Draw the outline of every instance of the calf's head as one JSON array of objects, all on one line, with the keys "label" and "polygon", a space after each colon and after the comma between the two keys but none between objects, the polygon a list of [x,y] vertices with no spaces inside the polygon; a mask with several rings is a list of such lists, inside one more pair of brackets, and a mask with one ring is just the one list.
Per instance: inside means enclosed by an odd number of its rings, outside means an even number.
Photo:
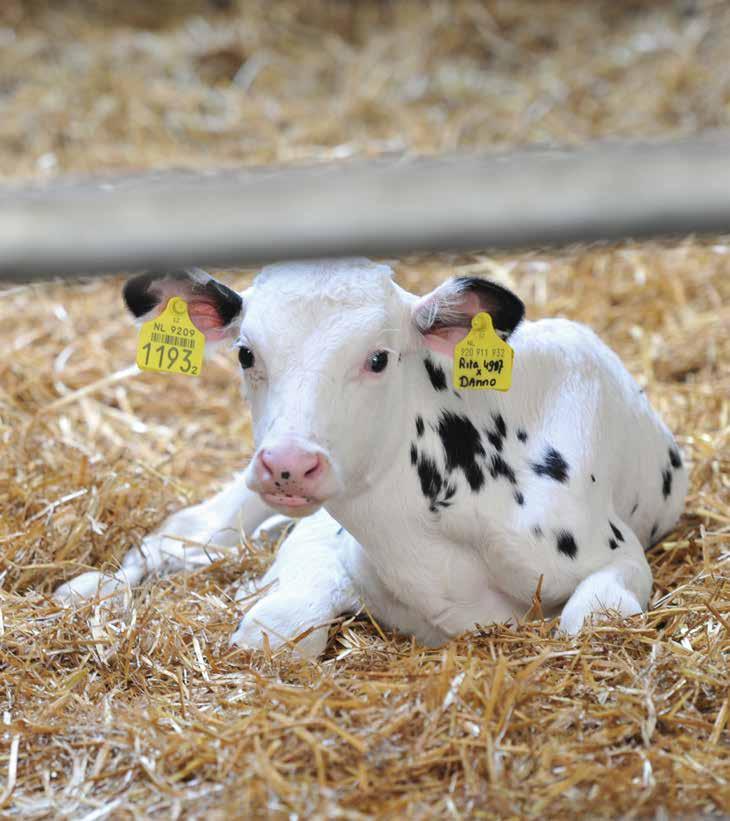
[{"label": "calf's head", "polygon": [[[160,314],[173,295],[187,300],[191,320],[204,333],[209,344],[229,340],[236,346],[243,375],[244,393],[251,406],[256,451],[246,473],[247,484],[271,506],[287,515],[304,516],[345,493],[352,497],[364,492],[391,464],[398,450],[406,446],[406,425],[412,424],[413,404],[424,378],[424,357],[430,350],[436,359],[452,356],[454,345],[465,336],[475,313],[488,310],[498,333],[506,338],[521,320],[525,309],[516,295],[489,281],[472,278],[453,278],[423,298],[412,295],[393,283],[391,268],[362,259],[280,263],[263,268],[248,291],[238,294],[199,269],[169,274],[143,274],[127,282],[123,293],[129,309],[141,320]],[[448,373],[448,361],[441,360]]]}]

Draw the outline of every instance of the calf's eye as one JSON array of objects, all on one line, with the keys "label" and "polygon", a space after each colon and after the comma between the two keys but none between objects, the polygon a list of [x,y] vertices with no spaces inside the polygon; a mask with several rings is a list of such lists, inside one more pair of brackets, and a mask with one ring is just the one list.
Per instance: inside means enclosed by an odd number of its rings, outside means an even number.
[{"label": "calf's eye", "polygon": [[245,370],[251,368],[255,362],[255,357],[253,351],[249,348],[245,346],[241,346],[238,352],[238,356],[241,367]]},{"label": "calf's eye", "polygon": [[377,351],[371,354],[370,354],[366,363],[366,370],[376,373],[384,371],[388,363],[389,355],[387,351]]}]

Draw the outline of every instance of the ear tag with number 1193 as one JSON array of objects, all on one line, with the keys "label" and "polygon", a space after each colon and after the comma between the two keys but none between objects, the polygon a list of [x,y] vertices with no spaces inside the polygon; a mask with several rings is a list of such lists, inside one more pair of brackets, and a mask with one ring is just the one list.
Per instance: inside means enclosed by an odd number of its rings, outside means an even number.
[{"label": "ear tag with number 1193", "polygon": [[201,373],[205,343],[205,336],[192,322],[189,316],[187,303],[179,297],[173,297],[169,301],[165,309],[159,316],[144,323],[141,328],[138,340],[136,363],[141,370],[174,373],[195,376]]},{"label": "ear tag with number 1193", "polygon": [[472,317],[472,328],[466,337],[456,344],[454,351],[453,384],[456,389],[487,390],[507,391],[511,387],[514,352],[510,345],[500,338],[494,330],[491,316],[484,311]]}]

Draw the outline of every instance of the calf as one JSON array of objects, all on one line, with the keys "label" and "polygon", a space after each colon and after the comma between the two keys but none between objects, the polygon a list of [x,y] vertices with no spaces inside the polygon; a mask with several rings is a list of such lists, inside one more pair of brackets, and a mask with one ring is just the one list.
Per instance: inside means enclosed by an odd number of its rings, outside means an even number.
[{"label": "calf", "polygon": [[[57,590],[59,600],[109,593],[137,583],[147,574],[211,561],[211,543],[224,549],[276,512],[300,520],[258,586],[267,589],[242,620],[231,641],[243,647],[261,647],[263,631],[274,646],[297,638],[297,652],[314,657],[324,650],[330,620],[365,605],[378,621],[434,645],[477,624],[519,620],[529,608],[540,579],[544,613],[560,616],[561,629],[574,634],[591,615],[609,610],[628,617],[647,605],[652,578],[643,550],[673,528],[683,507],[688,478],[674,439],[616,355],[586,327],[560,318],[523,322],[524,305],[512,292],[481,278],[454,278],[420,299],[395,285],[388,266],[359,259],[284,263],[265,267],[250,289],[239,295],[200,270],[164,275],[145,274],[128,281],[124,293],[127,306],[141,320],[157,315],[173,295],[187,299],[192,320],[211,343],[235,339],[253,421],[256,452],[245,473],[213,499],[172,516],[161,528],[128,553],[115,576],[86,573]],[[472,317],[484,310],[491,315],[495,331],[514,348],[513,382],[508,392],[452,389],[453,346],[468,333]]]}]

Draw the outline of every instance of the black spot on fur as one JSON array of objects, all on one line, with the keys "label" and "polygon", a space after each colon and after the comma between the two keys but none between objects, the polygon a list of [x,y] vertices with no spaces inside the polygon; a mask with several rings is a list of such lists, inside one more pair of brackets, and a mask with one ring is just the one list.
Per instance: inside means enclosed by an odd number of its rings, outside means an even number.
[{"label": "black spot on fur", "polygon": [[631,510],[630,515],[633,516],[636,512],[638,508],[639,504],[638,500],[637,500]]},{"label": "black spot on fur", "polygon": [[657,524],[656,521],[652,527],[650,534],[650,540],[652,544],[653,544],[658,532],[658,523]]},{"label": "black spot on fur", "polygon": [[609,524],[614,537],[620,542],[624,542],[624,538],[622,533],[613,523],[609,521]]},{"label": "black spot on fur", "polygon": [[495,430],[490,430],[485,428],[485,432],[489,441],[498,452],[502,452],[504,439],[506,438],[507,432],[505,421],[501,414],[493,414],[492,416],[495,426]]},{"label": "black spot on fur", "polygon": [[558,551],[572,559],[576,558],[577,552],[577,546],[573,536],[570,532],[564,530],[558,532],[556,535]]},{"label": "black spot on fur", "polygon": [[534,535],[538,538],[542,538],[543,534],[543,530],[542,529],[539,525],[535,525],[532,530]]},{"label": "black spot on fur", "polygon": [[672,474],[670,469],[668,467],[662,471],[662,492],[664,499],[667,499],[671,493],[672,487]]},{"label": "black spot on fur", "polygon": [[618,543],[614,538],[610,538],[609,541],[609,546],[611,550],[615,550],[619,547]]},{"label": "black spot on fur", "polygon": [[673,447],[669,447],[669,457],[671,466],[675,469],[679,469],[682,465],[681,457],[678,451]]},{"label": "black spot on fur", "polygon": [[418,460],[418,452],[416,446],[412,442],[410,450],[410,454],[411,464],[415,466]]},{"label": "black spot on fur", "polygon": [[423,495],[431,500],[432,504],[438,496],[443,486],[443,479],[434,460],[422,454],[418,462],[417,470]]},{"label": "black spot on fur", "polygon": [[453,392],[454,396],[458,398],[458,399],[462,399],[462,397],[460,393],[455,390],[451,391]]},{"label": "black spot on fur", "polygon": [[541,463],[533,463],[532,467],[535,473],[539,476],[545,475],[561,483],[565,483],[568,478],[568,464],[559,452],[550,446],[546,452]]},{"label": "black spot on fur", "polygon": [[424,424],[422,416],[417,415],[416,420],[416,431],[419,438],[423,436],[424,432]]},{"label": "black spot on fur", "polygon": [[489,431],[487,428],[486,432],[487,438],[492,445],[498,452],[502,451],[503,444],[503,440],[499,433],[495,431]]},{"label": "black spot on fur", "polygon": [[517,437],[520,442],[524,443],[526,442],[528,437],[527,432],[523,429],[519,429],[517,432]]},{"label": "black spot on fur", "polygon": [[446,377],[443,369],[432,361],[428,356],[424,360],[424,364],[428,374],[431,383],[434,389],[438,391],[443,391],[447,389],[446,381]]},{"label": "black spot on fur", "polygon": [[591,474],[590,477],[592,482],[595,483],[596,481],[595,475]]},{"label": "black spot on fur", "polygon": [[444,490],[444,493],[442,499],[436,501],[436,505],[443,507],[449,507],[451,503],[450,501],[456,493],[456,485],[451,484],[447,484]]},{"label": "black spot on fur", "polygon": [[500,455],[496,454],[492,456],[491,463],[491,476],[495,479],[500,476],[506,477],[511,484],[516,485],[516,478],[513,470],[504,460]]},{"label": "black spot on fur", "polygon": [[524,505],[524,495],[519,491],[515,491],[514,496],[516,503],[521,506]]},{"label": "black spot on fur", "polygon": [[419,478],[422,492],[429,501],[429,510],[437,513],[439,508],[448,508],[451,504],[451,500],[456,493],[456,485],[447,481],[440,473],[434,460],[425,455],[421,454],[418,460],[417,471]]},{"label": "black spot on fur", "polygon": [[462,470],[472,491],[477,492],[484,484],[484,475],[481,467],[477,464],[476,457],[486,455],[478,431],[467,417],[444,411],[439,418],[438,432],[444,448],[447,472],[454,471],[458,468]]}]

